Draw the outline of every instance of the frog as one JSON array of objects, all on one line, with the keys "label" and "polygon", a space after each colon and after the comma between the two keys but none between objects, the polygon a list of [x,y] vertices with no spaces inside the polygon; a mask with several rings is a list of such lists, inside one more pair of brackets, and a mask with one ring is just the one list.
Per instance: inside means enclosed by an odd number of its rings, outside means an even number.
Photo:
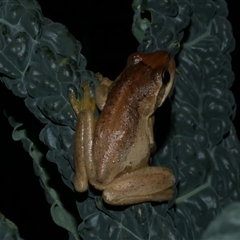
[{"label": "frog", "polygon": [[[150,53],[146,53],[138,52],[131,54],[128,58],[126,66],[119,76],[113,81],[97,72],[96,75],[100,83],[95,89],[95,95],[93,98],[90,93],[90,88],[88,84],[82,84],[84,92],[82,100],[78,100],[75,93],[71,92],[69,96],[70,103],[78,118],[75,131],[74,144],[73,148],[74,154],[74,161],[75,171],[73,183],[74,187],[77,192],[84,192],[88,190],[90,184],[96,189],[102,191],[102,198],[107,204],[114,205],[129,205],[147,202],[157,202],[168,201],[172,199],[174,194],[173,187],[176,181],[174,174],[169,168],[158,166],[149,166],[150,155],[155,151],[156,147],[153,130],[154,122],[154,114],[157,108],[160,107],[167,97],[173,85],[175,72],[175,62],[173,56],[166,51],[161,50]],[[94,115],[95,111],[101,111],[97,120]]]}]

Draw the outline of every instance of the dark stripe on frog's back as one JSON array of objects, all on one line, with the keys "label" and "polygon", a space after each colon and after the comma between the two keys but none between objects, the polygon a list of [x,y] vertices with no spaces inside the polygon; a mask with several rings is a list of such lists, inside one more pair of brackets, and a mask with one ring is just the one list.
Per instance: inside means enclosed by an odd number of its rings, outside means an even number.
[{"label": "dark stripe on frog's back", "polygon": [[[95,146],[94,153],[98,159],[100,165],[104,166],[108,162],[121,160],[135,141],[135,132],[136,134],[139,118],[138,110],[139,104],[154,86],[154,81],[149,80],[152,72],[151,68],[140,62],[137,66],[133,66],[130,68],[126,67],[122,73],[120,78],[113,87],[108,96],[107,102],[98,120],[95,131],[96,136],[100,136],[94,139],[96,145]],[[122,136],[117,135],[121,131]],[[118,164],[117,168],[119,168]]]}]

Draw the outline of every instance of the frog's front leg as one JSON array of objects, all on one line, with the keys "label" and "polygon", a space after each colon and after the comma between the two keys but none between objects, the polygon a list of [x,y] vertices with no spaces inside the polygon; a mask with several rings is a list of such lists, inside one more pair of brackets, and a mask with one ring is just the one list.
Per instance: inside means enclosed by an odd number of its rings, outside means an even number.
[{"label": "frog's front leg", "polygon": [[75,112],[78,117],[74,142],[74,163],[75,167],[74,186],[75,190],[79,192],[85,192],[88,188],[88,180],[92,173],[93,172],[89,169],[93,169],[92,158],[92,146],[96,120],[94,119],[95,103],[95,99],[91,98],[90,97],[89,85],[85,84],[83,86],[84,91],[84,95],[82,101],[78,101],[74,93],[69,93],[69,99],[71,104]]},{"label": "frog's front leg", "polygon": [[108,94],[110,90],[113,85],[114,81],[113,81],[106,77],[103,77],[103,75],[99,73],[94,74],[96,75],[100,82],[100,85],[97,86],[95,90],[96,105],[97,105],[100,110],[102,110],[103,109],[107,99]]},{"label": "frog's front leg", "polygon": [[150,149],[152,153],[155,152],[156,148],[156,143],[155,143],[153,130],[154,122],[155,118],[154,115],[152,116],[148,119],[148,123],[146,131],[147,134],[149,139]]},{"label": "frog's front leg", "polygon": [[166,201],[172,199],[174,192],[172,188],[176,181],[174,176],[172,172],[168,168],[162,167],[153,167],[148,166],[131,172],[125,173],[114,179],[114,180],[111,184],[107,186],[103,192],[103,197],[104,201],[112,205],[124,205],[135,204],[143,202],[152,201]]}]

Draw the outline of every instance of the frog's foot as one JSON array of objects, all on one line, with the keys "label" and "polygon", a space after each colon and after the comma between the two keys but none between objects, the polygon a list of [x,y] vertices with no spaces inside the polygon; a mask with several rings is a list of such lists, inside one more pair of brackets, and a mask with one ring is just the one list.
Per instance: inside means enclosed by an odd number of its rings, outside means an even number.
[{"label": "frog's foot", "polygon": [[83,84],[82,86],[84,91],[84,95],[81,101],[79,101],[76,97],[75,93],[70,93],[68,97],[69,97],[70,102],[77,116],[78,116],[81,111],[84,110],[90,110],[93,114],[94,112],[96,107],[95,98],[91,98],[90,93],[90,89],[88,84]]},{"label": "frog's foot", "polygon": [[129,173],[126,173],[119,177],[114,180],[103,192],[103,197],[104,201],[112,205],[125,205],[134,204],[151,201],[159,201],[157,202],[172,200],[174,192],[172,187],[175,183],[175,178],[173,174],[169,169],[162,167],[146,167]]},{"label": "frog's foot", "polygon": [[98,73],[95,74],[95,75],[98,79],[99,80],[101,85],[106,85],[104,86],[110,87],[113,82],[113,81],[108,78],[103,76],[102,74],[98,72]]}]

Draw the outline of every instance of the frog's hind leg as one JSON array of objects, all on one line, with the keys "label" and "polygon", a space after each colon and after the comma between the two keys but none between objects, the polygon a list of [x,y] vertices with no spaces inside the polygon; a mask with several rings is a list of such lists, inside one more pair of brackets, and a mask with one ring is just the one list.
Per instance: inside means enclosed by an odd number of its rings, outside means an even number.
[{"label": "frog's hind leg", "polygon": [[92,166],[88,166],[92,164],[92,148],[93,136],[95,125],[96,120],[94,119],[95,103],[95,99],[90,97],[89,85],[85,84],[83,86],[84,91],[84,95],[82,101],[78,101],[74,93],[69,93],[69,99],[72,106],[75,112],[78,117],[78,121],[76,127],[75,137],[74,142],[74,165],[75,165],[74,186],[75,190],[79,192],[85,192],[88,188],[88,180],[89,172]]},{"label": "frog's hind leg", "polygon": [[166,201],[172,199],[174,192],[172,188],[175,182],[175,178],[173,174],[169,169],[162,167],[148,167],[150,166],[144,168],[133,171],[129,173],[126,173],[118,177],[105,189],[103,193],[103,197],[104,201],[112,205],[124,205],[135,204],[143,202],[152,201],[159,201],[157,202]]}]

